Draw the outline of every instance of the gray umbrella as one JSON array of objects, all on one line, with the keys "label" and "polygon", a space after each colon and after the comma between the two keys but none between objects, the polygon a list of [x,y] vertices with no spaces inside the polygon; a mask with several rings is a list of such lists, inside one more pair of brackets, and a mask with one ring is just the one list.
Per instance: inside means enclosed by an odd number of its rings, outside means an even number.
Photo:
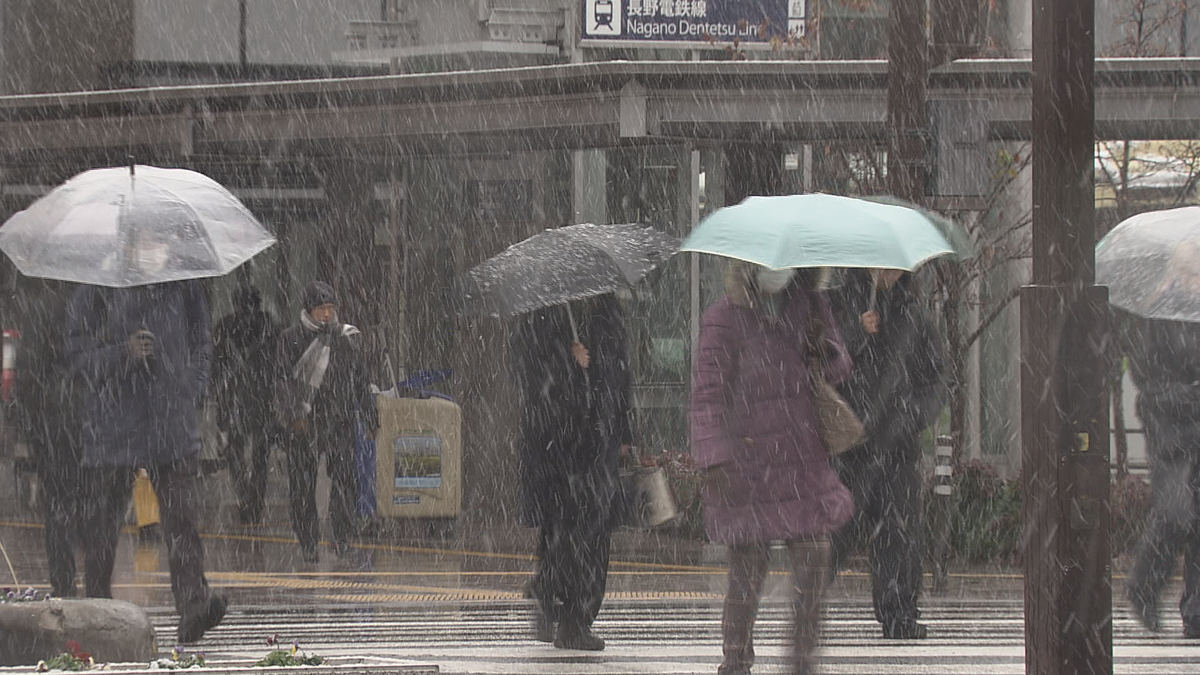
[{"label": "gray umbrella", "polygon": [[[141,165],[89,170],[70,179],[9,219],[0,229],[0,247],[26,276],[113,287],[126,287],[224,275],[274,243],[275,239],[235,196],[207,176],[188,170],[160,168]],[[152,240],[162,256],[154,265],[137,257],[141,240]]]},{"label": "gray umbrella", "polygon": [[1200,322],[1200,205],[1139,214],[1123,221],[1098,243],[1096,251],[1096,284],[1110,287],[1110,304],[1145,318],[1193,322]]},{"label": "gray umbrella", "polygon": [[634,284],[678,251],[679,239],[655,229],[637,224],[580,224],[546,230],[516,244],[470,270],[459,282],[468,313],[483,316],[506,317],[614,291]]}]

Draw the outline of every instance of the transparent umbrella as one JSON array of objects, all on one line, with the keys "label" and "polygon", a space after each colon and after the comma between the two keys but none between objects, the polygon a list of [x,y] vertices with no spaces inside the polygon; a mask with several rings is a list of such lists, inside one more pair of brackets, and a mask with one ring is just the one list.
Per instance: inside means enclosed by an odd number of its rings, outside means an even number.
[{"label": "transparent umbrella", "polygon": [[[0,226],[0,247],[21,272],[28,276],[112,287],[126,287],[225,275],[274,243],[275,239],[236,197],[212,179],[194,171],[133,165],[86,171],[66,181]],[[139,241],[151,240],[165,250],[158,265],[139,260]]]},{"label": "transparent umbrella", "polygon": [[1096,284],[1108,286],[1112,305],[1144,318],[1177,321],[1200,322],[1200,205],[1139,214],[1122,221],[1096,245]]}]

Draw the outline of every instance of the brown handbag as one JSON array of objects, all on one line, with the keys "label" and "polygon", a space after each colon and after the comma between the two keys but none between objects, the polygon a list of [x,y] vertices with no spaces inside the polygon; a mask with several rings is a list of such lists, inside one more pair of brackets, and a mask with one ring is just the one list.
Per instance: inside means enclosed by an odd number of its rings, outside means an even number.
[{"label": "brown handbag", "polygon": [[861,421],[845,400],[839,394],[834,387],[825,380],[819,369],[812,369],[811,378],[814,405],[816,409],[820,438],[831,455],[837,455],[859,444],[865,436],[865,429]]},{"label": "brown handbag", "polygon": [[807,353],[810,357],[810,379],[820,438],[831,456],[840,454],[859,444],[865,438],[865,428],[858,416],[832,385],[825,378],[819,365],[824,337],[824,326],[818,315],[819,300],[815,293],[810,298],[810,327]]}]

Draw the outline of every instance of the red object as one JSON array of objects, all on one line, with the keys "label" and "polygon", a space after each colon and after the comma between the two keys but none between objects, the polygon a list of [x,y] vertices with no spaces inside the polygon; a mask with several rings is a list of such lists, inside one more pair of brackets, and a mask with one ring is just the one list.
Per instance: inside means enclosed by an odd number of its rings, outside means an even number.
[{"label": "red object", "polygon": [[0,375],[0,400],[7,402],[12,401],[16,377],[17,352],[20,336],[20,331],[13,329],[5,329],[3,333],[2,361],[3,369]]}]

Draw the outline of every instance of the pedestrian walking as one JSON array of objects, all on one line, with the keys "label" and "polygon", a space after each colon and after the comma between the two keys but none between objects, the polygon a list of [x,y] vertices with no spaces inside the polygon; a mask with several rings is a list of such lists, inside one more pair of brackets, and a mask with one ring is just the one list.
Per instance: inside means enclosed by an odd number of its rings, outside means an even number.
[{"label": "pedestrian walking", "polygon": [[[183,643],[194,642],[223,619],[227,600],[210,589],[204,573],[203,550],[197,526],[194,481],[198,471],[199,435],[198,409],[208,383],[211,352],[208,307],[203,289],[198,281],[182,281],[124,288],[82,287],[73,295],[67,318],[67,350],[73,372],[85,383],[87,403],[82,432],[83,535],[86,594],[90,597],[112,598],[111,580],[120,525],[126,512],[137,467],[146,469],[157,493],[169,558],[171,585],[180,621],[176,637]],[[131,233],[128,257],[142,272],[153,274],[169,263],[169,242],[145,229]]]},{"label": "pedestrian walking", "polygon": [[44,537],[52,595],[59,597],[77,596],[76,573],[76,550],[78,545],[82,482],[80,475],[82,390],[72,376],[67,362],[63,329],[73,285],[61,282],[21,278],[18,296],[21,334],[23,338],[14,396],[19,427],[30,446],[40,488],[39,499],[43,513]]},{"label": "pedestrian walking", "polygon": [[331,481],[330,500],[331,537],[336,555],[345,555],[356,532],[355,508],[359,491],[354,456],[355,425],[359,419],[370,436],[379,428],[378,413],[371,388],[358,327],[342,322],[337,315],[337,298],[333,287],[322,281],[312,281],[304,288],[298,321],[280,334],[276,364],[276,416],[284,428],[284,444],[288,459],[291,522],[306,562],[317,562],[320,531],[316,502],[316,481],[320,456],[325,455],[326,469]]},{"label": "pedestrian walking", "polygon": [[829,535],[849,519],[855,509],[849,492],[838,479],[820,436],[809,371],[818,362],[826,379],[834,384],[846,376],[851,368],[827,302],[818,289],[819,273],[813,270],[771,269],[735,260],[726,270],[725,295],[703,314],[693,371],[690,419],[693,459],[704,472],[703,495],[706,530],[711,541],[729,546],[728,586],[722,617],[723,660],[717,672],[723,675],[748,674],[755,660],[752,632],[768,567],[769,544],[775,540],[786,543],[793,579],[792,672],[803,674],[814,672],[821,610],[830,559]]},{"label": "pedestrian walking", "polygon": [[869,538],[869,564],[874,610],[886,639],[920,639],[927,636],[927,627],[918,621],[923,539],[921,511],[920,434],[935,421],[947,399],[944,341],[928,309],[917,295],[912,274],[897,269],[852,270],[831,299],[854,366],[850,377],[840,386],[840,391],[865,425],[865,442],[839,456],[836,461],[840,477],[853,493],[857,511],[853,522],[834,536],[834,573],[858,540]]},{"label": "pedestrian walking", "polygon": [[1145,428],[1150,467],[1152,498],[1150,514],[1135,554],[1135,561],[1127,582],[1127,592],[1134,614],[1148,630],[1160,630],[1158,607],[1160,595],[1182,552],[1184,589],[1179,606],[1185,638],[1200,638],[1200,324],[1139,318],[1127,341],[1133,379],[1138,389],[1137,410]]},{"label": "pedestrian walking", "polygon": [[618,459],[631,446],[632,434],[629,405],[630,383],[625,331],[618,300],[610,293],[534,311],[522,316],[514,345],[523,395],[521,429],[520,474],[526,523],[539,529],[537,570],[529,588],[536,601],[535,631],[537,639],[564,649],[602,651],[606,642],[590,630],[604,600],[608,570],[610,537],[618,516]]},{"label": "pedestrian walking", "polygon": [[261,522],[266,487],[268,458],[275,427],[270,404],[276,370],[274,360],[278,337],[272,318],[261,306],[261,294],[253,287],[243,286],[234,295],[234,311],[219,321],[213,331],[214,352],[213,375],[218,427],[227,434],[225,457],[238,501],[239,517],[244,525]]}]

